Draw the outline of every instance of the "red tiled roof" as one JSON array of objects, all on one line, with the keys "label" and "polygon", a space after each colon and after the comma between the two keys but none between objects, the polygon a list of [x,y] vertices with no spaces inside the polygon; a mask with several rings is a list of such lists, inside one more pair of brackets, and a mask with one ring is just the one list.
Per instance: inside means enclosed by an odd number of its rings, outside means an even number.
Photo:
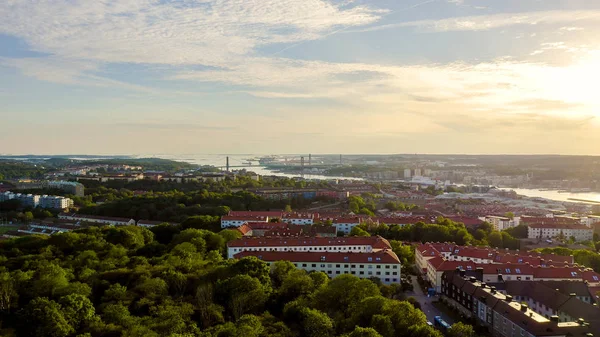
[{"label": "red tiled roof", "polygon": [[337,218],[333,220],[334,225],[335,224],[342,223],[354,223],[359,224],[362,222],[361,218],[356,217],[354,218]]},{"label": "red tiled roof", "polygon": [[557,267],[552,266],[548,267],[534,267],[534,278],[542,278],[565,279],[582,279],[583,275],[583,271],[579,268],[575,267]]},{"label": "red tiled roof", "polygon": [[520,218],[520,222],[527,223],[525,224],[534,223],[548,224],[557,223],[578,224],[579,224],[579,221],[575,219],[565,218],[556,217],[552,218],[544,217],[535,217],[523,216],[521,217]]},{"label": "red tiled roof", "polygon": [[283,218],[288,219],[313,219],[315,218],[315,214],[313,213],[306,213],[302,214],[298,213],[294,213],[290,214],[285,214],[283,217]]},{"label": "red tiled roof", "polygon": [[515,264],[508,263],[504,264],[477,264],[477,268],[483,268],[483,274],[493,274],[512,275],[516,276],[523,275],[533,275],[535,268],[530,265],[524,264]]},{"label": "red tiled roof", "polygon": [[243,251],[233,256],[237,259],[249,256],[254,256],[264,261],[281,261],[327,263],[369,263],[392,264],[400,264],[399,258],[390,250],[369,253],[351,253],[329,252],[279,252],[257,251]]},{"label": "red tiled roof", "polygon": [[536,223],[538,224],[533,224],[527,225],[531,228],[536,228],[557,229],[570,229],[589,230],[593,230],[593,229],[581,224],[575,224],[553,223]]},{"label": "red tiled roof", "polygon": [[247,238],[242,238],[228,242],[228,247],[270,247],[293,246],[328,246],[332,245],[341,246],[365,246],[367,245],[377,249],[391,249],[389,242],[385,239],[379,236],[374,236],[370,237],[342,237],[338,238],[320,237],[281,238],[277,237]]},{"label": "red tiled roof", "polygon": [[382,217],[378,218],[372,218],[373,221],[377,221],[381,224],[382,223],[384,223],[388,225],[395,224],[414,224],[418,222],[431,223],[430,219],[428,219],[424,217],[394,217],[396,218],[390,217]]},{"label": "red tiled roof", "polygon": [[600,286],[600,273],[598,273],[588,269],[583,272],[583,280],[588,282],[590,284],[599,284]]},{"label": "red tiled roof", "polygon": [[246,221],[253,222],[251,221],[257,222],[261,220],[266,221],[268,217],[256,216],[222,216],[221,219],[223,221]]},{"label": "red tiled roof", "polygon": [[228,216],[249,217],[275,217],[280,218],[283,216],[284,212],[278,211],[230,211],[228,215]]},{"label": "red tiled roof", "polygon": [[488,259],[493,260],[497,253],[491,249],[487,248],[483,248],[463,246],[456,246],[451,253],[451,255],[457,256],[474,258],[481,259]]},{"label": "red tiled roof", "polygon": [[483,221],[477,218],[458,216],[449,216],[451,217],[446,217],[454,222],[457,222],[462,223],[466,226],[476,226],[480,225],[484,222]]},{"label": "red tiled roof", "polygon": [[436,257],[427,261],[430,265],[434,268],[436,272],[455,270],[455,269],[460,268],[466,270],[475,270],[476,266],[477,266],[474,262],[470,261],[450,261],[446,260],[441,257]]}]

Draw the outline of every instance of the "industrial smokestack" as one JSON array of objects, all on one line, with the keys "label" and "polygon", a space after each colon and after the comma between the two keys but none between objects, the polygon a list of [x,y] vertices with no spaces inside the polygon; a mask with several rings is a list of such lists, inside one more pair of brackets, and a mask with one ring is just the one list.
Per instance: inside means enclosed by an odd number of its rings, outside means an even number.
[{"label": "industrial smokestack", "polygon": [[230,168],[229,162],[229,158],[227,155],[226,160],[226,171],[230,172],[229,171],[229,166]]}]

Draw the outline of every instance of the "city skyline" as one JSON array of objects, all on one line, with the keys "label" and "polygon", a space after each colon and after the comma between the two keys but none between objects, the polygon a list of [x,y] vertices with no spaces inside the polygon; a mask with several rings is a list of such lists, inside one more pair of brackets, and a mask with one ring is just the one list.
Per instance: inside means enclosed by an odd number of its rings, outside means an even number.
[{"label": "city skyline", "polygon": [[594,90],[594,74],[600,74],[600,41],[595,37],[600,30],[600,5],[584,1],[490,0],[373,1],[211,0],[177,2],[173,1],[129,0],[116,3],[56,1],[25,2],[8,0],[0,4],[0,62],[0,101],[4,128],[1,152],[9,154],[81,153],[85,154],[294,153],[374,153],[573,154],[600,155],[596,145],[600,143],[600,100]]}]

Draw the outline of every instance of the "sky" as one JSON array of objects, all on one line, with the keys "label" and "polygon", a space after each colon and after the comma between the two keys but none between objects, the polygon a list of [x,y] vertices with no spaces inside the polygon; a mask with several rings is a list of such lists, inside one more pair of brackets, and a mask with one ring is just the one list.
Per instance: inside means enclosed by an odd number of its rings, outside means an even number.
[{"label": "sky", "polygon": [[106,0],[4,0],[0,2],[0,154],[180,154],[209,153],[389,153],[546,154],[573,154],[600,155],[600,1],[578,0]]}]

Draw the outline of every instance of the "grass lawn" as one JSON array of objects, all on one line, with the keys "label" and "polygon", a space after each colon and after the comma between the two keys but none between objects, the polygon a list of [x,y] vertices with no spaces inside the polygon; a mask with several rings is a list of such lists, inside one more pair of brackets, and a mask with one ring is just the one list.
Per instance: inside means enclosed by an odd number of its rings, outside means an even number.
[{"label": "grass lawn", "polygon": [[16,225],[8,225],[6,226],[0,226],[0,234],[3,234],[9,231],[14,230],[16,230],[20,227]]}]

